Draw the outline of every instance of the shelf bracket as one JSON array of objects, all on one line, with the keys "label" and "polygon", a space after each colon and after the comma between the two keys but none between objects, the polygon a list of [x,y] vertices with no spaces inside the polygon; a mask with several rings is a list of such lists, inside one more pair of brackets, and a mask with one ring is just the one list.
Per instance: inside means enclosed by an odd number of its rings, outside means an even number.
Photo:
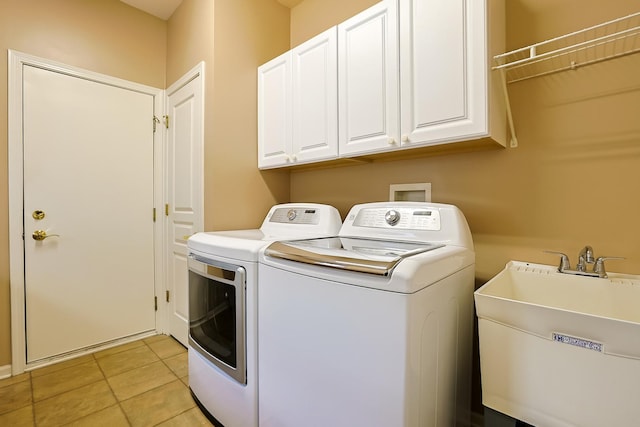
[{"label": "shelf bracket", "polygon": [[507,117],[511,139],[509,147],[514,148],[518,147],[518,142],[516,134],[510,101],[507,85],[506,76],[506,70],[502,67],[500,70],[501,81],[505,100]]}]

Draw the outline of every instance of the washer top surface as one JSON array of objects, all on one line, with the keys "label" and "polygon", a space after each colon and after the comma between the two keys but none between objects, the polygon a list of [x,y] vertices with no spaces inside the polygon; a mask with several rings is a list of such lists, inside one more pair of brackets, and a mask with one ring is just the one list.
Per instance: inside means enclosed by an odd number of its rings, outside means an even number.
[{"label": "washer top surface", "polygon": [[357,205],[350,210],[337,237],[308,239],[292,241],[276,241],[266,246],[262,254],[261,263],[301,273],[306,269],[316,276],[363,286],[406,293],[411,293],[474,263],[475,259],[471,234],[464,216],[456,206],[442,204],[410,202],[383,202]]},{"label": "washer top surface", "polygon": [[322,204],[306,203],[290,203],[273,206],[267,214],[260,229],[237,230],[196,233],[188,239],[187,244],[190,252],[205,257],[221,257],[244,261],[257,262],[259,251],[269,243],[278,240],[287,240],[329,236],[334,236],[338,233],[341,226],[341,219],[339,213],[334,207]]}]

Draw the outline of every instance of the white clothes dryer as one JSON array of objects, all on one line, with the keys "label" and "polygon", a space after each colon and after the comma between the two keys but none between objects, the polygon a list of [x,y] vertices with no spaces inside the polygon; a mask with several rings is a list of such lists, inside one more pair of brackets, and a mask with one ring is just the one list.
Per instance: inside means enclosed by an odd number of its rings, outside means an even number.
[{"label": "white clothes dryer", "polygon": [[295,239],[335,235],[340,229],[341,219],[337,210],[332,206],[306,203],[292,203],[272,206],[259,229],[196,233],[188,239],[189,259],[189,331],[188,348],[189,386],[196,402],[214,425],[229,427],[256,427],[258,422],[257,307],[258,270],[257,266],[259,249],[277,239]]},{"label": "white clothes dryer", "polygon": [[261,251],[259,266],[260,286],[258,291],[259,355],[259,423],[261,427],[351,427],[356,426],[383,427],[452,426],[469,424],[474,280],[474,253],[472,239],[465,217],[456,206],[430,203],[387,202],[356,205],[351,209],[337,237],[272,243]]}]

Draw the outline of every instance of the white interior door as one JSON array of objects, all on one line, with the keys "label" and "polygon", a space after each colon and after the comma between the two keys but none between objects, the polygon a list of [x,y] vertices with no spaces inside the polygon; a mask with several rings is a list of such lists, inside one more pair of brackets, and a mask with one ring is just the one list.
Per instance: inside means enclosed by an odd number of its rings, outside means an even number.
[{"label": "white interior door", "polygon": [[[154,288],[154,240],[153,207],[154,187],[153,126],[154,98],[148,94],[25,64],[23,71],[24,219],[25,302],[27,363],[33,362],[131,335],[155,329]],[[38,241],[32,236],[39,229],[48,236]]]},{"label": "white interior door", "polygon": [[201,63],[167,90],[167,107],[169,128],[167,146],[167,220],[167,283],[169,310],[169,333],[186,346],[188,335],[188,293],[187,240],[190,235],[203,229],[203,110],[204,64]]}]

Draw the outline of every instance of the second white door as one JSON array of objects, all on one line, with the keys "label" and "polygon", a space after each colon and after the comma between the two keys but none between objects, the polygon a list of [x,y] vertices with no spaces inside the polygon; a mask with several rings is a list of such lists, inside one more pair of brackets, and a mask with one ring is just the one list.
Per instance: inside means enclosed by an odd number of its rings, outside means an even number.
[{"label": "second white door", "polygon": [[168,332],[187,347],[188,327],[188,274],[187,261],[188,251],[186,243],[190,235],[203,229],[203,107],[204,64],[200,64],[167,90],[168,131],[167,152],[167,203],[165,212],[167,216],[167,244],[165,249],[167,260],[167,272]]}]

